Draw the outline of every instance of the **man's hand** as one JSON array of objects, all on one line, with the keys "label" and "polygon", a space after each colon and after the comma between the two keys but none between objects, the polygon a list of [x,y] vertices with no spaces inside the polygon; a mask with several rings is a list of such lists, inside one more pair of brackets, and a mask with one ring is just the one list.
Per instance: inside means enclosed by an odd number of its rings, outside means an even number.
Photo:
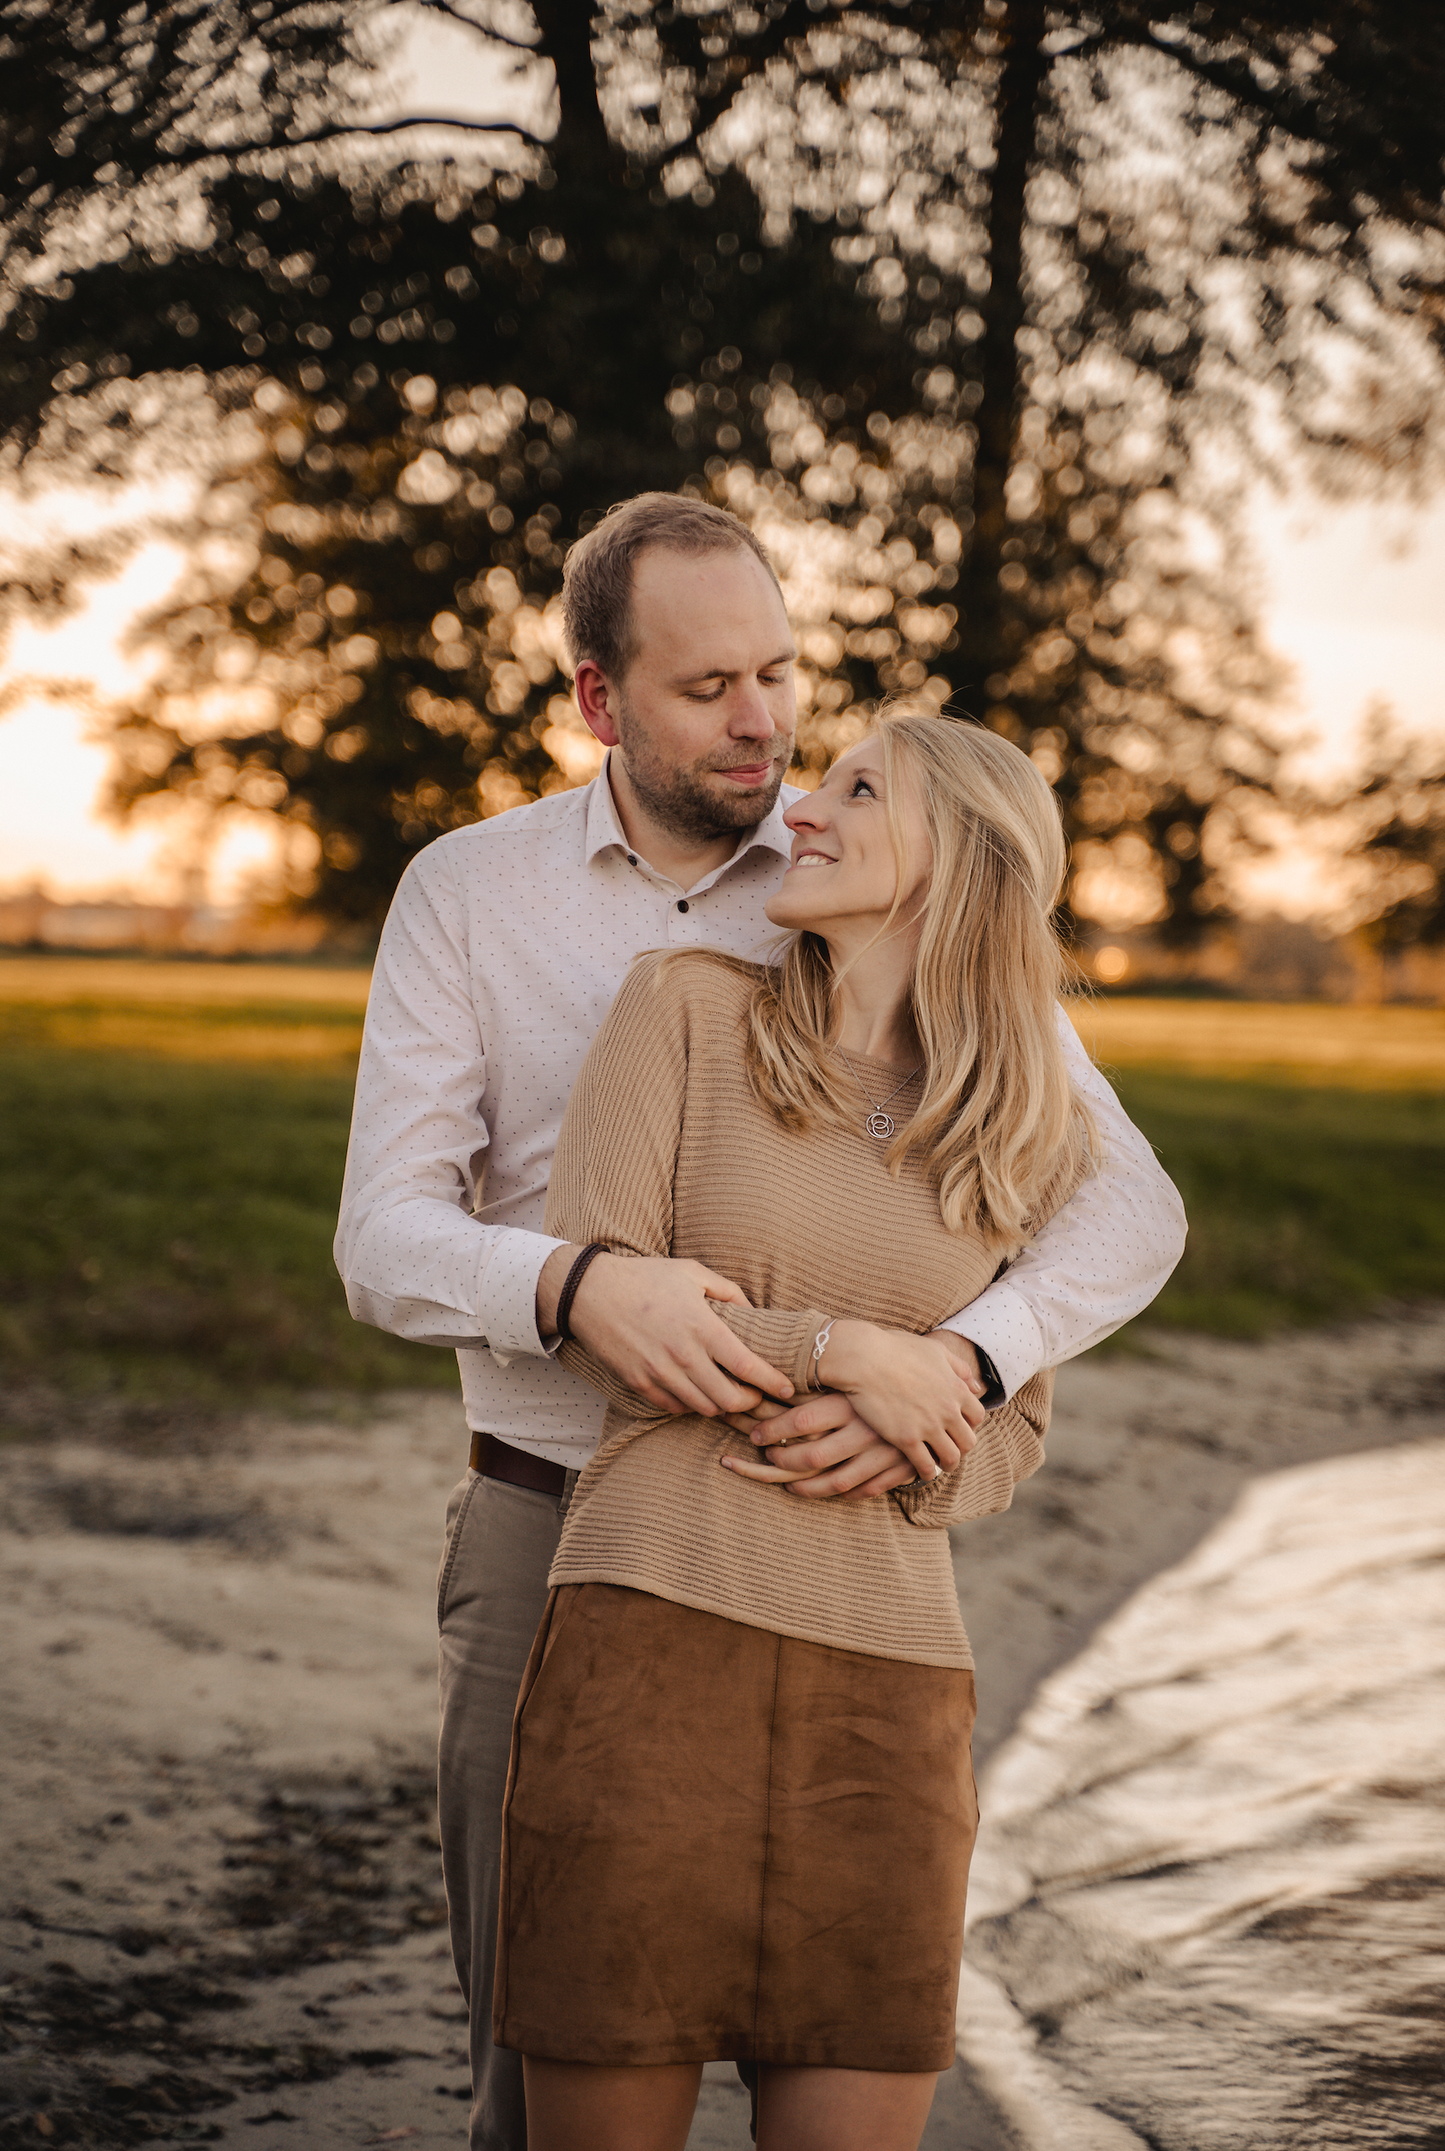
[{"label": "man's hand", "polygon": [[[710,1308],[709,1300],[748,1306],[746,1295],[732,1282],[695,1261],[602,1255],[592,1260],[579,1285],[569,1318],[572,1334],[625,1384],[660,1411],[710,1416],[747,1411],[766,1397],[789,1400],[794,1392],[790,1381],[741,1342]],[[556,1333],[556,1307],[568,1272],[581,1248],[555,1249],[540,1275],[537,1290],[538,1328],[543,1336]]]},{"label": "man's hand", "polygon": [[727,1458],[728,1467],[741,1476],[787,1485],[791,1492],[805,1499],[842,1498],[853,1502],[874,1498],[915,1479],[914,1466],[860,1417],[850,1397],[832,1392],[786,1407],[764,1399],[748,1414],[727,1416],[734,1429],[747,1434],[762,1453],[757,1459]]}]

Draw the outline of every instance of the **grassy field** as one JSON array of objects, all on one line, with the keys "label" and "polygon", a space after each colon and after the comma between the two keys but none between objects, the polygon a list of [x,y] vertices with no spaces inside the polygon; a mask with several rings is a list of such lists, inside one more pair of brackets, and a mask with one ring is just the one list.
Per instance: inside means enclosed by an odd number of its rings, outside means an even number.
[{"label": "grassy field", "polygon": [[[0,1378],[11,1398],[39,1390],[189,1410],[322,1390],[364,1392],[395,1385],[455,1386],[451,1355],[400,1343],[351,1322],[329,1256],[367,978],[360,971],[17,956],[0,960]],[[1346,1317],[1389,1299],[1445,1296],[1445,1012],[1122,999],[1081,1005],[1076,1022],[1183,1192],[1191,1217],[1191,1247],[1149,1321],[1233,1336]]]},{"label": "grassy field", "polygon": [[1387,1300],[1445,1296],[1445,1010],[1134,999],[1080,1003],[1075,1024],[1179,1187],[1191,1221],[1187,1254],[1147,1318],[1148,1323],[1250,1338],[1280,1327],[1341,1319]]},{"label": "grassy field", "polygon": [[1110,1069],[1153,1068],[1229,1081],[1255,1078],[1290,1085],[1388,1092],[1403,1090],[1445,1093],[1445,1008],[1334,1006],[1129,997],[1073,1003],[1075,1026],[1098,1062]]},{"label": "grassy field", "polygon": [[352,1322],[330,1257],[366,988],[364,971],[18,958],[0,961],[0,1377],[12,1394],[38,1389],[142,1405],[210,1408],[318,1391],[457,1385],[452,1355],[405,1344]]}]

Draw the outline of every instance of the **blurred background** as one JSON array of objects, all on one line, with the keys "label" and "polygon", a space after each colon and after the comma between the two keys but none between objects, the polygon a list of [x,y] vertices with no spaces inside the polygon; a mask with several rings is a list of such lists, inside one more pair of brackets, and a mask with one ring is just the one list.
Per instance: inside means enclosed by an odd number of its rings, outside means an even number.
[{"label": "blurred background", "polygon": [[[137,2143],[214,2108],[168,2081],[225,1949],[279,1980],[406,1934],[439,2012],[434,1868],[395,1868],[425,1812],[427,1536],[462,1453],[453,1361],[351,1324],[329,1256],[371,950],[405,863],[435,835],[592,777],[601,756],[570,703],[557,604],[564,549],[617,499],[651,485],[730,506],[769,546],[800,641],[797,783],[814,784],[882,695],[903,688],[1019,742],[1056,787],[1073,850],[1064,917],[1087,985],[1074,1016],[1187,1199],[1190,1251],[1154,1310],[1061,1386],[1062,1473],[986,1547],[960,1547],[1004,1699],[982,1745],[1004,1743],[1040,1680],[1218,1520],[1253,1475],[1440,1434],[1445,1251],[1445,18],[1413,0],[1073,6],[1036,0],[608,0],[596,10],[555,0],[0,0],[0,1416],[30,1675],[15,1673],[34,1870],[13,1947],[76,1931],[42,2000],[72,2041],[74,2100],[25,2060],[0,2139]],[[110,1864],[95,1740],[196,1820],[197,1876],[225,1837],[251,1889],[206,1878],[194,1932]],[[334,1681],[289,1687],[290,1644],[184,1612],[198,1567],[336,1596]],[[1274,2114],[1269,2059],[1232,2137],[1150,2079],[1134,2113],[1151,2144],[1316,2144],[1313,2121]],[[77,1829],[146,1948],[189,1957],[191,1985],[142,1991],[106,1921],[65,1913]],[[274,2028],[292,2076],[195,2050],[242,2120],[326,2142],[320,2106],[266,2120],[276,2083],[337,2083]],[[370,2026],[353,2128],[426,2135],[400,2034]],[[1094,1487],[1107,1427],[1163,1442],[1169,1457],[1123,1522]],[[415,1513],[394,1571],[375,1568],[385,1511],[337,1507],[360,1456]],[[1415,2047],[1397,2072],[1391,2143],[1427,2143]],[[402,1652],[382,1736],[361,1696],[386,1651]],[[979,2091],[969,2142],[1032,2141]],[[93,2027],[122,1993],[116,2045],[163,2058],[101,2065]],[[89,1712],[90,1746],[55,1749],[56,1693]],[[1227,1393],[1235,1439],[1194,1472]],[[59,1785],[90,1787],[51,1843]],[[96,1655],[119,1622],[131,1656]]]}]

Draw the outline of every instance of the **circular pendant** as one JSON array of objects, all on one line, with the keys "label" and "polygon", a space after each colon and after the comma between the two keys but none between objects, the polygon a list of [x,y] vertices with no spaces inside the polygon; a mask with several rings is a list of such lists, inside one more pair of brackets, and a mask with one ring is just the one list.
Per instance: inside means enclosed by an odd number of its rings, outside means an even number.
[{"label": "circular pendant", "polygon": [[866,1132],[876,1140],[887,1141],[894,1136],[896,1129],[894,1119],[884,1112],[875,1110],[865,1122]]}]

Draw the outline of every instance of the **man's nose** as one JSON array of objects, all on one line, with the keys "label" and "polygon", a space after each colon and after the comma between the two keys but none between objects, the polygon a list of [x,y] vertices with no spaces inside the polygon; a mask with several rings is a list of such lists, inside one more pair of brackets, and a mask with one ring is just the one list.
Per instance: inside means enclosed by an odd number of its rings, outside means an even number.
[{"label": "man's nose", "polygon": [[771,739],[778,728],[758,681],[754,678],[739,682],[733,701],[729,728],[732,736],[764,740]]}]

